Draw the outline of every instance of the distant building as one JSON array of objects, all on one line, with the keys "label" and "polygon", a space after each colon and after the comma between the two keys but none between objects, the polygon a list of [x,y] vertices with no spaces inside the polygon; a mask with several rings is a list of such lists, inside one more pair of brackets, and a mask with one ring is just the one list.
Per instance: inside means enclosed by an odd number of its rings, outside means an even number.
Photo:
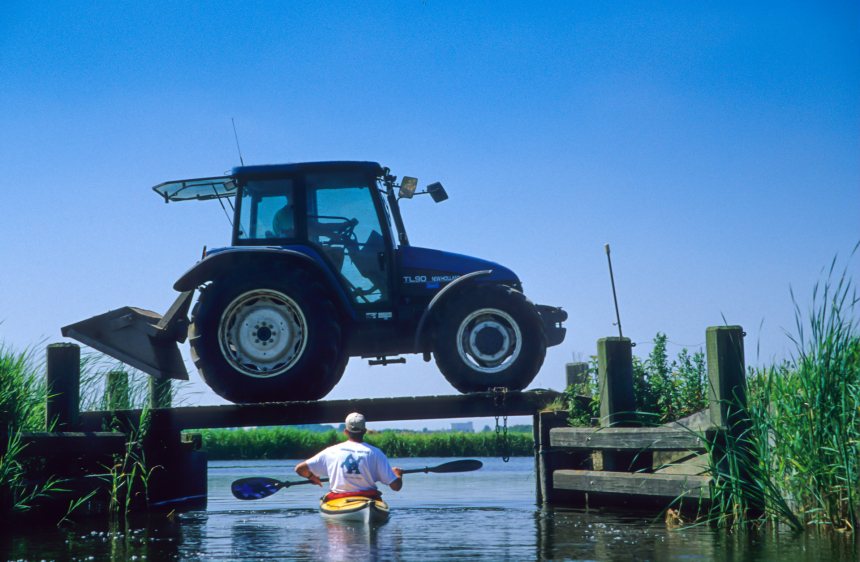
[{"label": "distant building", "polygon": [[451,422],[451,431],[455,432],[459,432],[472,433],[474,432],[473,422],[467,422],[457,423]]}]

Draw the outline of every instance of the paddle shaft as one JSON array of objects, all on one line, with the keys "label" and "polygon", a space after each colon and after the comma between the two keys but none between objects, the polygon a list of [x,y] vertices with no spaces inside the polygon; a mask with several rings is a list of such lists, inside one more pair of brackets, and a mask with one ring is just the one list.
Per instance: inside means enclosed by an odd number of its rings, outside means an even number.
[{"label": "paddle shaft", "polygon": [[[269,478],[257,477],[239,479],[233,482],[231,488],[235,497],[242,499],[260,499],[268,496],[281,489],[296,485],[316,483],[310,480],[290,481],[281,481]],[[479,460],[458,460],[431,467],[408,469],[402,469],[401,474],[422,473],[442,473],[465,472],[477,470],[483,466]],[[322,478],[319,482],[328,482],[329,478]]]},{"label": "paddle shaft", "polygon": [[[408,469],[401,469],[402,474],[438,472],[446,473],[451,472],[461,472],[477,470],[483,465],[478,461],[453,461],[432,467],[428,467]],[[292,485],[307,484],[314,483],[309,480],[284,482],[286,488]],[[328,482],[330,478],[320,478],[320,483]]]}]

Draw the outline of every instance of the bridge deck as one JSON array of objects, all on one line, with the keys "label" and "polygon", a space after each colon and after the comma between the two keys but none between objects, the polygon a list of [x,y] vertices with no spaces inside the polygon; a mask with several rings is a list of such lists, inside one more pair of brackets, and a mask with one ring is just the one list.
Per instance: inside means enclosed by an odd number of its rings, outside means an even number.
[{"label": "bridge deck", "polygon": [[[455,395],[338,400],[163,408],[151,410],[154,422],[158,421],[161,427],[168,426],[174,430],[258,426],[291,425],[321,423],[341,423],[349,412],[360,411],[372,422],[497,416],[534,415],[562,395],[553,390],[533,390],[524,392],[487,392]],[[142,410],[81,412],[77,429],[81,431],[99,431],[115,418],[137,425]]]}]

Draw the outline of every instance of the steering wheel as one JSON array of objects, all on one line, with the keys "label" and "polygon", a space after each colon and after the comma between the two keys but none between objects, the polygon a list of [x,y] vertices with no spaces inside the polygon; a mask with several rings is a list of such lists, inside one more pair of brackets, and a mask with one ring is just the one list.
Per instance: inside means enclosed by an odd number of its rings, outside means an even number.
[{"label": "steering wheel", "polygon": [[[358,220],[354,218],[349,218],[337,216],[309,216],[309,218],[318,219],[313,228],[321,236],[329,237],[329,244],[344,245],[349,241],[355,239],[354,232],[355,227],[358,223]],[[319,219],[336,220],[340,222],[319,222]]]}]

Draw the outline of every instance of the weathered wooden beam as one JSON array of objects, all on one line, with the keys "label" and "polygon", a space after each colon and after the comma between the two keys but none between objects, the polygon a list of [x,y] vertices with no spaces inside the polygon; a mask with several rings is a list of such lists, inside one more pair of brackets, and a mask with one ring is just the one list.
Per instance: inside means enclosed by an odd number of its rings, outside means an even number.
[{"label": "weathered wooden beam", "polygon": [[553,484],[556,489],[594,493],[617,494],[632,496],[660,497],[670,500],[681,497],[709,499],[710,495],[709,484],[710,478],[705,476],[656,474],[571,470],[556,470],[553,474]]},{"label": "weathered wooden beam", "polygon": [[[292,425],[315,423],[339,423],[352,411],[362,412],[370,422],[476,417],[503,415],[532,415],[561,396],[559,392],[548,390],[498,393],[488,392],[454,395],[296,402],[166,408],[152,410],[153,421],[160,419],[168,423],[172,431],[207,428]],[[81,428],[87,430],[96,430],[115,417],[137,426],[141,413],[140,409],[110,412],[83,412],[80,417]]]},{"label": "weathered wooden beam", "polygon": [[657,428],[575,428],[567,427],[550,429],[550,446],[555,447],[564,447],[578,449],[650,450],[703,450],[705,446],[701,439],[693,432],[681,429]]},{"label": "weathered wooden beam", "polygon": [[127,438],[126,434],[114,432],[22,432],[21,437],[22,442],[25,446],[24,455],[32,457],[47,457],[52,458],[67,457],[77,457],[81,455],[102,455],[118,453],[122,453],[125,449]]}]

